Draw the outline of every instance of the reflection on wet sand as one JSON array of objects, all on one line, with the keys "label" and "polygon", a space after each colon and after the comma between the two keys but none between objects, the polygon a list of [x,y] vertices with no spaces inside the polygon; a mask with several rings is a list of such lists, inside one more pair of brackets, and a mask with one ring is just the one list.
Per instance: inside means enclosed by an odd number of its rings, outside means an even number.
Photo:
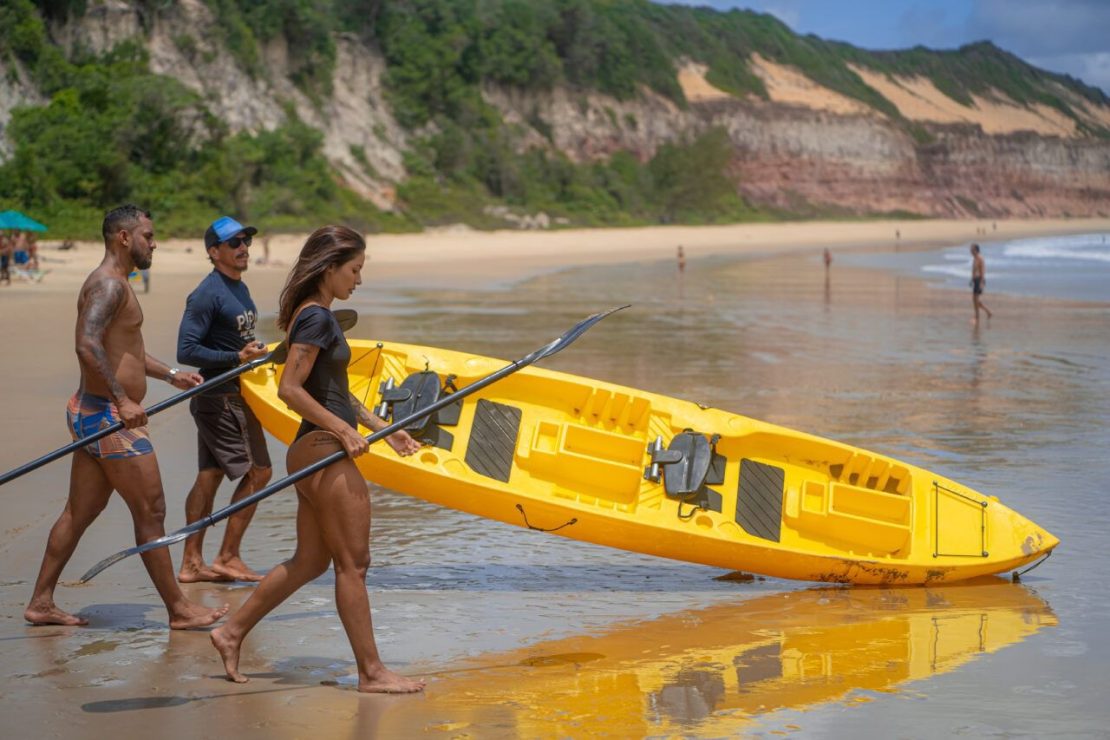
[{"label": "reflection on wet sand", "polygon": [[681,733],[730,737],[767,713],[784,708],[802,709],[831,701],[851,701],[857,691],[897,691],[906,683],[953,670],[983,654],[997,651],[1058,622],[1047,604],[1024,587],[993,579],[968,585],[913,589],[822,588],[778,594],[676,614],[648,622],[617,627],[597,635],[581,635],[487,656],[460,670],[434,675],[423,701],[390,706],[380,718],[380,729],[388,734],[390,727],[475,733],[506,732],[520,737],[653,736]]}]

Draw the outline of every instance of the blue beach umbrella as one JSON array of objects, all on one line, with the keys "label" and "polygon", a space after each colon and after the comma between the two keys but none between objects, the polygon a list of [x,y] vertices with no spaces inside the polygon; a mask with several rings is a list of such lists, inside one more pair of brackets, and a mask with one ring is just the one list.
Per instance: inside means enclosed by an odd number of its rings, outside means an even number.
[{"label": "blue beach umbrella", "polygon": [[14,210],[10,210],[0,213],[0,229],[12,229],[26,231],[45,232],[47,227],[22,213]]}]

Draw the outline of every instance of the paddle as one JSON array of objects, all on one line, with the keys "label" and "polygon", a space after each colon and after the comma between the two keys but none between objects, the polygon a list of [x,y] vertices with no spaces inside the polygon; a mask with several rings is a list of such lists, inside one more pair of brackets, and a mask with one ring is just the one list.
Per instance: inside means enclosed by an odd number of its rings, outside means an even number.
[{"label": "paddle", "polygon": [[[346,457],[346,450],[339,450],[269,485],[245,498],[170,534],[117,553],[99,562],[81,577],[80,582],[85,583],[113,564],[127,557],[170,545],[182,541],[196,533]],[[595,314],[583,320],[559,337],[529,354],[453,393],[447,394],[434,403],[397,421],[365,438],[371,444],[491,384],[565,348],[594,325],[616,311],[622,310],[626,305]]]},{"label": "paddle", "polygon": [[[287,358],[288,348],[283,340],[272,352],[229,370],[201,384],[155,404],[146,409],[147,417],[151,416],[207,390],[227,382],[250,370],[267,363],[283,364]],[[0,486],[85,446],[124,429],[123,422],[117,422],[86,437],[74,441],[50,453],[14,469],[0,476]],[[334,312],[341,329],[345,332],[357,323],[357,312],[351,309],[341,309]]]}]

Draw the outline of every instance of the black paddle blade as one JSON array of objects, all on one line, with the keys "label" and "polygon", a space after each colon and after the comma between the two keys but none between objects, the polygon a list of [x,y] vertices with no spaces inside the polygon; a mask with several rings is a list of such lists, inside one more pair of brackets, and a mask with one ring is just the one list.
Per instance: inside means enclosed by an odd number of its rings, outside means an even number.
[{"label": "black paddle blade", "polygon": [[[357,324],[358,318],[358,312],[352,309],[339,309],[333,312],[342,332],[346,332]],[[286,341],[282,341],[273,351],[266,360],[266,362],[277,364],[284,364],[288,357],[288,345]]]},{"label": "black paddle blade", "polygon": [[117,562],[130,556],[173,544],[182,541],[199,529],[187,527],[189,531],[181,530],[143,544],[119,552],[99,562],[82,575],[78,582],[83,583],[87,582],[101,572]]},{"label": "black paddle blade", "polygon": [[553,340],[547,345],[535,351],[521,360],[520,364],[531,364],[543,358],[548,357],[564,349],[596,324],[613,313],[628,308],[631,304],[627,304],[592,315],[581,321],[562,335]]},{"label": "black paddle blade", "polygon": [[266,361],[276,364],[284,364],[288,357],[288,344],[283,340],[271,353]]},{"label": "black paddle blade", "polygon": [[357,311],[350,309],[336,309],[333,313],[342,331],[346,332],[356,325],[359,317]]}]

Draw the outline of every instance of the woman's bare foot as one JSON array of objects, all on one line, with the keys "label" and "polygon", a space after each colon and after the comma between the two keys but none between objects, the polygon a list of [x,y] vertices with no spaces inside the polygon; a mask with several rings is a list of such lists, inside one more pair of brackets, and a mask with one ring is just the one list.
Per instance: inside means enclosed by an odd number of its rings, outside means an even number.
[{"label": "woman's bare foot", "polygon": [[52,603],[46,604],[37,604],[31,603],[26,609],[24,613],[25,620],[34,626],[49,625],[86,626],[89,622],[81,617],[65,612]]},{"label": "woman's bare foot", "polygon": [[209,567],[202,562],[198,563],[187,563],[183,562],[177,578],[180,583],[211,582],[227,582],[235,579],[230,576],[219,572],[213,568]]},{"label": "woman's bare foot", "polygon": [[263,576],[254,571],[250,568],[238,557],[223,559],[218,558],[214,561],[211,569],[220,575],[226,580],[231,580],[249,582],[258,582],[262,580]]},{"label": "woman's bare foot", "polygon": [[225,633],[226,627],[221,627],[213,630],[210,635],[211,642],[218,652],[223,662],[227,680],[238,683],[245,683],[250,680],[239,672],[238,668],[241,640],[231,638]]},{"label": "woman's bare foot", "polygon": [[360,675],[359,680],[358,691],[365,693],[416,693],[424,690],[426,682],[422,680],[411,679],[395,673],[381,665],[379,670],[367,676]]},{"label": "woman's bare foot", "polygon": [[179,630],[203,627],[213,624],[224,616],[229,610],[229,605],[225,604],[217,608],[210,608],[187,602],[185,607],[178,613],[170,615],[170,628]]}]

